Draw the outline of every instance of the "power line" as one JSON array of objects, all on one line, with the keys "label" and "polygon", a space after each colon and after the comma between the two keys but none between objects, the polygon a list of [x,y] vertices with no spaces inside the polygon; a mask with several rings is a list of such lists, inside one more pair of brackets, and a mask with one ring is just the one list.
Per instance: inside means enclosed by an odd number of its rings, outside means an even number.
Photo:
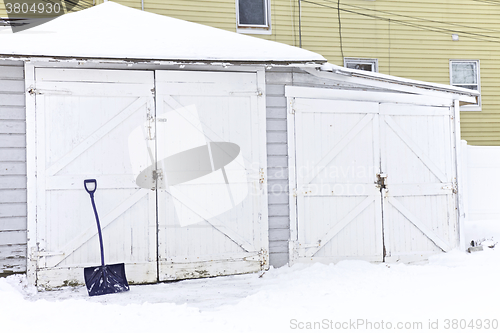
[{"label": "power line", "polygon": [[[439,21],[427,19],[411,16],[393,13],[394,12],[390,12],[379,10],[353,5],[343,3],[342,5],[370,11],[382,13],[395,16],[409,18],[428,22],[437,23],[445,25],[449,25],[468,28],[481,30],[485,31],[496,32],[500,32],[500,30],[487,29],[471,26],[454,23],[449,22]],[[334,3],[333,1],[329,0],[322,0],[326,2]],[[500,0],[498,3],[500,4]]]},{"label": "power line", "polygon": [[[389,22],[393,22],[402,25],[413,27],[418,29],[436,32],[449,34],[451,32],[459,32],[459,31],[435,27],[432,27],[414,23],[400,20],[390,19],[383,17],[358,12],[351,10],[335,7],[330,6],[306,0],[301,0],[307,3],[327,8],[340,10],[346,12],[352,13],[357,15],[364,16]],[[500,37],[478,34],[471,33],[463,31],[460,32],[467,35],[475,35],[482,36],[488,38],[492,38],[496,39]],[[468,36],[468,38],[476,40],[496,43],[500,43],[500,41],[490,40]]]},{"label": "power line", "polygon": [[341,16],[340,11],[340,0],[338,0],[337,5],[337,9],[338,9],[337,13],[338,19],[338,26],[340,43],[340,47],[342,59],[344,59],[343,49],[342,36]]},{"label": "power line", "polygon": [[500,5],[500,1],[488,0],[471,0],[473,1],[485,3],[493,5]]}]

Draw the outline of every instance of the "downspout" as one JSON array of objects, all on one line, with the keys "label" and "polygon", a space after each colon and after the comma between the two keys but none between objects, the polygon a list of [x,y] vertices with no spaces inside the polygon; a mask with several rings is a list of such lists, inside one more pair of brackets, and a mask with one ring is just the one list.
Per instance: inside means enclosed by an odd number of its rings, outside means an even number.
[{"label": "downspout", "polygon": [[464,186],[464,180],[466,176],[467,171],[462,166],[464,159],[462,155],[463,154],[462,150],[460,122],[460,100],[454,100],[454,108],[453,117],[455,132],[455,146],[456,152],[455,154],[457,194],[456,198],[457,202],[458,233],[459,241],[458,247],[459,245],[460,250],[465,251],[466,246],[465,241],[465,232],[464,234],[465,223],[464,194],[465,194],[464,190],[468,190]]},{"label": "downspout", "polygon": [[299,47],[302,48],[302,44],[301,29],[301,0],[298,0],[299,10]]},{"label": "downspout", "polygon": [[143,12],[144,10],[144,0],[141,0],[141,6]]}]

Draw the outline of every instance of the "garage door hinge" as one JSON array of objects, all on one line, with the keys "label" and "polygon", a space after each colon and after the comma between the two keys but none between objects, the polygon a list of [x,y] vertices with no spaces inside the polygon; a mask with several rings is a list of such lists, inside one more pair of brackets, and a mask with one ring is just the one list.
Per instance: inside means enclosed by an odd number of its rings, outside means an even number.
[{"label": "garage door hinge", "polygon": [[154,98],[156,93],[156,92],[155,88],[152,88],[151,91]]}]

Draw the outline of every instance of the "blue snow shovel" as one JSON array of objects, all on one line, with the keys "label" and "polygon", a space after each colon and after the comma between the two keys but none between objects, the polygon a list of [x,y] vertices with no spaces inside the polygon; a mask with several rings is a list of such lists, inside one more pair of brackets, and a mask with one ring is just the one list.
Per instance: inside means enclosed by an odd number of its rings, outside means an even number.
[{"label": "blue snow shovel", "polygon": [[101,295],[115,293],[129,290],[129,286],[125,274],[125,270],[124,263],[109,265],[105,265],[104,260],[103,242],[100,224],[94,200],[94,193],[97,188],[97,181],[94,179],[84,180],[84,186],[86,190],[90,195],[93,208],[96,219],[100,245],[101,261],[101,266],[89,267],[84,268],[84,277],[89,296]]}]

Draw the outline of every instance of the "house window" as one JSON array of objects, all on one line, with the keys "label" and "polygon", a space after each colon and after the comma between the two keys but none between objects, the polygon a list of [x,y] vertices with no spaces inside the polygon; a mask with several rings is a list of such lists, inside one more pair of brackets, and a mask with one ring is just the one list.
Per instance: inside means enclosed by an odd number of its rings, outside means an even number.
[{"label": "house window", "polygon": [[270,13],[270,0],[236,0],[237,31],[241,33],[262,34],[271,34]]},{"label": "house window", "polygon": [[[450,84],[454,86],[480,91],[480,84],[479,61],[477,60],[450,60]],[[478,99],[476,104],[468,105],[464,105],[461,110],[470,111],[480,111],[480,99]]]},{"label": "house window", "polygon": [[344,58],[344,67],[352,69],[365,70],[365,71],[378,72],[378,59],[360,58]]}]

